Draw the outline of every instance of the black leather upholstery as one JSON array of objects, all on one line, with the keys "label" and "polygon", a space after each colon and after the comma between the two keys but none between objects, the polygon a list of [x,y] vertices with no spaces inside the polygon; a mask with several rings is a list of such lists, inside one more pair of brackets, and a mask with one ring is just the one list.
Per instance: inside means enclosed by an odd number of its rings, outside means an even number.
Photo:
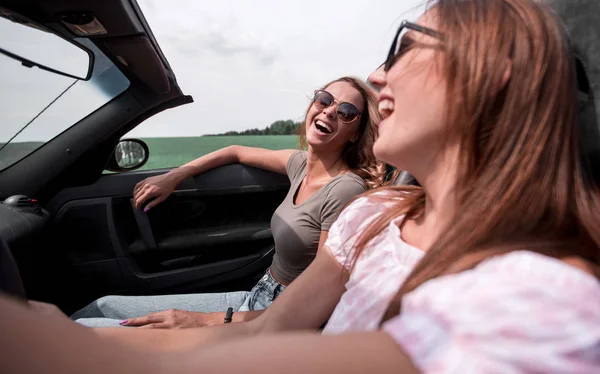
[{"label": "black leather upholstery", "polygon": [[577,62],[579,94],[581,112],[580,117],[582,136],[583,160],[596,182],[600,184],[600,21],[600,0],[547,0],[564,22],[568,30],[571,43]]}]

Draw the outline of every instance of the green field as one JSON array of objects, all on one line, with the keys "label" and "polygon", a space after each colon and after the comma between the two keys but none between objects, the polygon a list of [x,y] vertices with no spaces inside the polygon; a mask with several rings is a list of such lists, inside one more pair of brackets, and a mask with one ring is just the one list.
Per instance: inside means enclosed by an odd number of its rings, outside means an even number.
[{"label": "green field", "polygon": [[265,148],[274,150],[285,149],[297,149],[299,146],[298,136],[294,135],[256,136],[216,136],[196,137],[174,138],[142,138],[142,140],[147,143],[150,150],[150,157],[146,165],[139,170],[146,170],[170,167],[179,166],[201,156],[230,145],[240,145]]},{"label": "green field", "polygon": [[[230,145],[242,145],[276,150],[283,149],[297,149],[299,145],[298,136],[294,135],[246,135],[244,136],[214,136],[170,138],[141,138],[148,144],[150,155],[148,162],[139,170],[147,170],[179,166],[196,158]],[[44,143],[38,142],[25,142],[21,143],[10,143],[0,153],[0,169],[9,166],[34,151]]]}]

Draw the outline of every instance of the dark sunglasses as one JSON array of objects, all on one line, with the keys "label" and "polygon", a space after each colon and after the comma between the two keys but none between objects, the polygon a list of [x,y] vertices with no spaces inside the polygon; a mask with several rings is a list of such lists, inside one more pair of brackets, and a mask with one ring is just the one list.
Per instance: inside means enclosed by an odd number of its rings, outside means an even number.
[{"label": "dark sunglasses", "polygon": [[400,26],[397,32],[384,65],[384,70],[388,71],[401,56],[413,45],[414,41],[409,37],[405,38],[406,33],[411,30],[422,33],[440,40],[443,40],[443,34],[439,32],[419,25],[408,21],[403,21]]},{"label": "dark sunglasses", "polygon": [[337,103],[334,98],[332,94],[324,90],[317,90],[314,94],[313,105],[319,110],[323,110],[335,104],[338,104],[336,112],[337,113],[337,117],[340,121],[345,123],[349,123],[355,120],[361,116],[361,112],[352,104],[347,102]]}]

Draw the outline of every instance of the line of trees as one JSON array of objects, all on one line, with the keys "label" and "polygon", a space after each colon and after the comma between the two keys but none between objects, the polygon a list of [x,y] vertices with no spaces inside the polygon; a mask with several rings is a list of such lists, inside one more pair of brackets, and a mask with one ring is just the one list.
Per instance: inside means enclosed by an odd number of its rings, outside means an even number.
[{"label": "line of trees", "polygon": [[299,133],[299,129],[303,122],[295,122],[292,120],[280,120],[275,122],[263,129],[254,128],[242,131],[229,131],[224,133],[218,134],[209,134],[204,136],[228,136],[251,135],[295,135]]}]

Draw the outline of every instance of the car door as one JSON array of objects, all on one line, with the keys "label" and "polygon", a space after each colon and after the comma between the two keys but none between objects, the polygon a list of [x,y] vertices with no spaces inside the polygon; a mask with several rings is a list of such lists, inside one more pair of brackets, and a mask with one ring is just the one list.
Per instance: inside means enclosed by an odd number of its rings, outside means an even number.
[{"label": "car door", "polygon": [[235,164],[216,169],[184,181],[167,200],[146,213],[132,207],[132,192],[136,183],[148,177],[164,173],[165,169],[104,175],[95,184],[64,189],[49,202],[47,207],[54,219],[52,238],[67,265],[61,292],[57,296],[62,306],[75,308],[105,294],[162,294],[224,290],[238,290],[248,288],[260,277],[270,263],[274,248],[270,227],[271,216],[290,188],[287,176]]}]

